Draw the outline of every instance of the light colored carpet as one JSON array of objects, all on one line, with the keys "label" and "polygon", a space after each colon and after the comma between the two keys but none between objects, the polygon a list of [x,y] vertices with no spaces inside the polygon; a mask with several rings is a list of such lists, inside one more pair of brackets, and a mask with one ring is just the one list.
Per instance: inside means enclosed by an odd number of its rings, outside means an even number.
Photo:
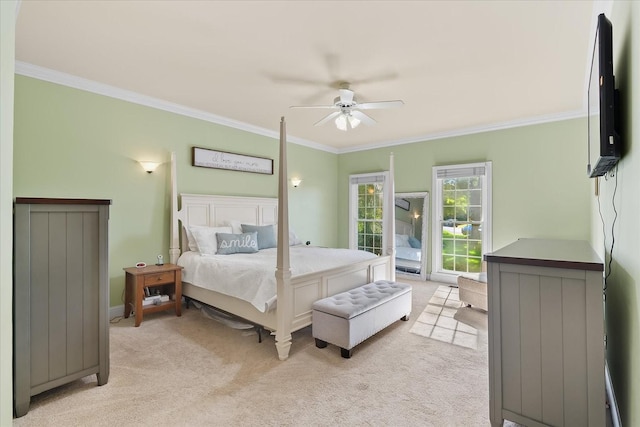
[{"label": "light colored carpet", "polygon": [[[473,325],[477,338],[473,349],[411,332],[441,284],[430,282],[410,282],[413,286],[413,313],[409,322],[397,322],[355,348],[352,359],[341,359],[339,349],[331,345],[324,349],[316,348],[309,327],[295,333],[289,360],[278,361],[273,337],[267,336],[260,345],[254,332],[229,328],[194,309],[184,310],[181,319],[168,312],[147,315],[139,328],[133,327],[133,318],[121,320],[110,327],[111,371],[108,384],[98,387],[94,375],[33,397],[28,415],[14,421],[14,426],[110,426],[122,424],[165,426],[339,426],[488,426],[487,331]],[[482,320],[483,312],[474,312],[475,320]]]}]

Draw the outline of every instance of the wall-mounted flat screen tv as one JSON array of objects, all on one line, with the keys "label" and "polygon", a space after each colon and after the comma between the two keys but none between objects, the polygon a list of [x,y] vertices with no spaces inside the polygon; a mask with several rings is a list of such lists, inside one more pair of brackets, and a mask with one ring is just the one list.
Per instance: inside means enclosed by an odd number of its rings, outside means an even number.
[{"label": "wall-mounted flat screen tv", "polygon": [[614,85],[613,62],[612,23],[601,13],[598,17],[596,36],[593,51],[590,80],[588,91],[588,154],[587,175],[592,178],[605,175],[616,165],[621,155],[621,142],[616,123],[616,108],[618,95]]}]

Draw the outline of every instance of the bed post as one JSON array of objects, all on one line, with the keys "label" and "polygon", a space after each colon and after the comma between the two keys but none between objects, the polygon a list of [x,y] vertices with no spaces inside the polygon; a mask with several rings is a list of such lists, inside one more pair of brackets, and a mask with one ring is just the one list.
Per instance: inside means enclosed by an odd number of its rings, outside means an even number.
[{"label": "bed post", "polygon": [[180,254],[179,235],[178,210],[178,203],[177,182],[175,152],[171,152],[170,174],[171,180],[171,210],[170,223],[171,221],[170,230],[170,246],[169,250],[170,260],[171,264],[176,264]]},{"label": "bed post", "polygon": [[275,275],[277,284],[277,305],[276,314],[277,318],[276,343],[277,352],[280,360],[287,360],[290,349],[292,337],[291,332],[292,312],[293,302],[291,284],[291,275],[289,249],[288,197],[287,163],[286,140],[286,124],[283,116],[280,123],[279,181],[278,209],[277,264]]},{"label": "bed post", "polygon": [[385,216],[387,220],[385,225],[386,233],[386,253],[390,258],[390,272],[389,277],[391,281],[396,281],[395,252],[395,196],[394,173],[394,155],[391,151],[389,162],[389,182],[386,189],[385,189],[387,197],[387,204],[390,208],[390,214]]}]

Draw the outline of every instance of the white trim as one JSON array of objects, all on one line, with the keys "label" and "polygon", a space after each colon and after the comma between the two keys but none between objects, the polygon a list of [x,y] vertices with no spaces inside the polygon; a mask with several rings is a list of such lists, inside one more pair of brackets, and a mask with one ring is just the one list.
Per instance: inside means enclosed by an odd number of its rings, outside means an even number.
[{"label": "white trim", "polygon": [[[278,132],[184,106],[133,92],[61,72],[20,61],[15,62],[15,73],[21,75],[94,93],[185,116],[222,125],[275,139],[279,138]],[[294,136],[288,136],[288,141],[299,145],[335,154],[340,154],[356,152],[407,144],[416,143],[507,129],[586,117],[587,109],[584,105],[582,110],[539,116],[458,129],[408,138],[339,149]]]},{"label": "white trim", "polygon": [[483,236],[483,253],[489,253],[493,251],[492,238],[492,229],[493,231],[492,222],[492,162],[488,160],[485,164],[485,173],[486,191],[483,195],[483,205],[485,209],[486,218],[484,218],[486,229],[486,231]]},{"label": "white trim", "polygon": [[618,409],[617,401],[615,395],[609,369],[608,364],[605,360],[605,382],[606,394],[609,405],[609,410],[611,415],[612,427],[618,427],[622,426],[622,425]]},{"label": "white trim", "polygon": [[424,142],[487,132],[541,124],[567,120],[578,118],[583,118],[587,116],[586,109],[582,110],[570,111],[562,113],[537,116],[504,122],[493,123],[484,125],[457,129],[436,133],[396,140],[345,148],[338,150],[338,154],[356,152],[407,144]]},{"label": "white trim", "polygon": [[[279,132],[224,117],[152,97],[65,73],[19,61],[15,62],[15,73],[20,75],[70,87],[105,96],[189,117],[226,126],[232,128],[275,139],[279,139]],[[288,142],[328,152],[337,153],[336,149],[315,142],[296,137],[288,136]]]},{"label": "white trim", "polygon": [[118,318],[122,318],[124,315],[124,304],[120,304],[122,305],[114,306],[110,307],[108,312],[109,318],[110,322],[111,321]]},{"label": "white trim", "polygon": [[451,274],[434,272],[432,271],[429,276],[428,280],[432,281],[445,283],[452,284],[457,284],[457,280],[458,276],[457,274]]}]

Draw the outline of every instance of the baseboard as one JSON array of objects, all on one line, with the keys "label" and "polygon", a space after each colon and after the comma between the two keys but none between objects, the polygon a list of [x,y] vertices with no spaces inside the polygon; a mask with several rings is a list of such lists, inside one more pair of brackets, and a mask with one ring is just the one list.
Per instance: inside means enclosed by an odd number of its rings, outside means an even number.
[{"label": "baseboard", "polygon": [[606,391],[607,401],[609,405],[609,410],[611,414],[612,427],[619,427],[622,425],[619,414],[617,402],[614,391],[607,362],[605,360],[605,385]]},{"label": "baseboard", "polygon": [[124,305],[122,304],[123,305],[114,306],[109,308],[109,319],[112,320],[116,318],[123,317],[124,311]]},{"label": "baseboard", "polygon": [[450,274],[436,273],[432,272],[429,276],[431,281],[433,281],[452,284],[457,284],[457,273],[456,275]]}]

